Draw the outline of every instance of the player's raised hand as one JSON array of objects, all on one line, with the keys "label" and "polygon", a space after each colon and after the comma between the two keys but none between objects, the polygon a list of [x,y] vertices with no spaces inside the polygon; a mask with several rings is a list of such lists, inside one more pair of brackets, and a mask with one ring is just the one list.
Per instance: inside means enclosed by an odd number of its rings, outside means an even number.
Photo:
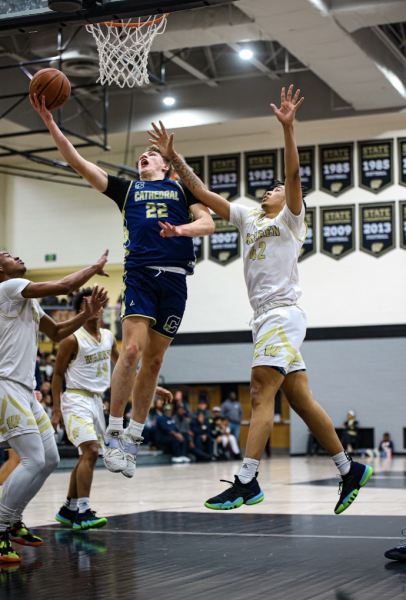
[{"label": "player's raised hand", "polygon": [[169,224],[171,223],[165,222],[165,223],[158,221],[159,224],[161,228],[160,236],[165,238],[170,237],[176,237],[184,235],[182,233],[181,226],[176,226]]},{"label": "player's raised hand", "polygon": [[159,120],[160,128],[153,122],[151,124],[155,132],[148,130],[148,133],[151,137],[149,141],[158,146],[159,149],[162,154],[169,159],[170,159],[176,154],[173,141],[174,137],[173,133],[169,136],[161,120],[160,122]]},{"label": "player's raised hand", "polygon": [[284,125],[290,125],[293,123],[297,109],[301,105],[304,100],[304,96],[299,100],[300,89],[297,90],[293,98],[292,97],[294,85],[291,85],[288,90],[287,98],[285,92],[285,87],[282,88],[281,95],[281,106],[279,109],[273,104],[269,105],[273,108],[276,118]]},{"label": "player's raised hand", "polygon": [[97,268],[96,274],[98,274],[102,276],[109,277],[108,273],[104,271],[104,267],[108,260],[108,257],[109,251],[107,248],[106,250],[101,257],[96,263],[95,265]]},{"label": "player's raised hand", "polygon": [[53,121],[53,117],[50,111],[46,107],[46,102],[45,95],[42,95],[41,102],[38,98],[36,93],[29,96],[30,102],[33,107],[44,121],[46,125],[47,124]]},{"label": "player's raised hand", "polygon": [[83,313],[88,319],[96,315],[103,307],[107,303],[109,299],[107,295],[108,293],[103,287],[99,290],[98,286],[95,286],[90,297],[84,297],[84,308]]}]

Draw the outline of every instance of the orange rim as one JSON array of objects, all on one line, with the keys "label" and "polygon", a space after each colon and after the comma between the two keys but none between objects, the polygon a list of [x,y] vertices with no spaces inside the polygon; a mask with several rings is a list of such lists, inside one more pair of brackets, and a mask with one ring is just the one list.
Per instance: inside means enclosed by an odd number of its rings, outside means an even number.
[{"label": "orange rim", "polygon": [[99,23],[102,25],[112,26],[116,27],[133,28],[141,27],[146,25],[148,26],[159,23],[163,20],[167,18],[169,13],[165,13],[164,15],[160,17],[147,22],[139,23],[131,23],[127,24],[119,22],[105,22]]}]

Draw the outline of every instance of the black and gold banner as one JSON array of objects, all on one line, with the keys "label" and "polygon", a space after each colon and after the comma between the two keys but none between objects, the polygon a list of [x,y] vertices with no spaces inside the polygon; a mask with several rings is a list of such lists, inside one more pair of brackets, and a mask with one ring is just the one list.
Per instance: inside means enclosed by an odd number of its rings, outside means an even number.
[{"label": "black and gold banner", "polygon": [[319,146],[320,178],[320,189],[325,192],[334,196],[338,196],[345,192],[354,186],[353,159],[353,142],[350,143]]},{"label": "black and gold banner", "polygon": [[398,138],[398,149],[399,181],[400,185],[406,186],[406,138]]},{"label": "black and gold banner", "polygon": [[358,142],[359,168],[359,186],[375,194],[393,184],[393,140],[373,140]]},{"label": "black and gold banner", "polygon": [[264,195],[271,187],[278,175],[278,150],[270,150],[272,151],[250,152],[245,154],[245,196],[261,202]]},{"label": "black and gold banner", "polygon": [[195,251],[196,263],[204,259],[204,238],[203,236],[201,237],[195,237],[191,239],[193,239],[194,251]]},{"label": "black and gold banner", "polygon": [[400,229],[400,247],[406,250],[406,201],[402,201],[399,203]]},{"label": "black and gold banner", "polygon": [[355,205],[344,205],[346,206],[320,207],[321,237],[322,243],[321,252],[337,260],[342,258],[355,250]]},{"label": "black and gold banner", "polygon": [[204,157],[202,156],[200,157],[196,157],[186,158],[184,159],[187,164],[200,179],[204,182]]},{"label": "black and gold banner", "polygon": [[240,257],[240,237],[238,229],[227,221],[215,215],[213,218],[215,225],[215,232],[210,236],[209,243],[209,259],[220,264],[225,265]]},{"label": "black and gold banner", "polygon": [[316,241],[315,237],[316,233],[316,208],[312,207],[312,208],[306,207],[305,221],[307,225],[307,235],[300,251],[299,262],[303,260],[316,253]]},{"label": "black and gold banner", "polygon": [[230,155],[212,156],[208,158],[209,162],[209,186],[210,190],[220,195],[230,201],[240,197],[240,154]]},{"label": "black and gold banner", "polygon": [[305,191],[308,194],[315,190],[315,146],[309,147],[299,147],[298,150],[299,154],[300,170],[301,184],[306,188]]},{"label": "black and gold banner", "polygon": [[360,242],[360,250],[376,257],[379,257],[395,247],[395,202],[384,202],[386,203],[359,204]]}]

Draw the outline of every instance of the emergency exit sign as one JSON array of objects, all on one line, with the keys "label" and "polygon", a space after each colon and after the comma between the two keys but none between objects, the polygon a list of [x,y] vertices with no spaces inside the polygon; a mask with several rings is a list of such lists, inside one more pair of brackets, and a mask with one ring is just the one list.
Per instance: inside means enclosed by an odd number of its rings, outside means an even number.
[{"label": "emergency exit sign", "polygon": [[57,255],[55,254],[46,254],[45,257],[45,261],[48,262],[55,262],[57,258]]}]

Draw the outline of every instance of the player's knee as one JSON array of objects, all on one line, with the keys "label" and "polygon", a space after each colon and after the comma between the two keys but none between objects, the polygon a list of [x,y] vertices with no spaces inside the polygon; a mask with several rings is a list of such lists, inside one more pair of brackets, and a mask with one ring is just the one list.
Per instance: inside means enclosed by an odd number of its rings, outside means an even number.
[{"label": "player's knee", "polygon": [[[41,472],[45,467],[46,462],[45,453],[43,452],[39,452],[30,457],[28,462],[29,464],[27,465],[31,472],[37,474]],[[22,464],[24,462],[23,458],[22,460]]]},{"label": "player's knee", "polygon": [[153,357],[148,363],[148,368],[153,376],[155,376],[159,375],[163,362],[163,357]]},{"label": "player's knee", "polygon": [[139,346],[136,344],[130,344],[125,348],[124,355],[124,362],[125,366],[129,368],[133,367],[136,363],[138,358],[139,350]]},{"label": "player's knee", "polygon": [[252,383],[250,389],[250,397],[252,408],[254,409],[261,405],[264,399],[263,391],[262,386],[256,383]]},{"label": "player's knee", "polygon": [[52,473],[58,466],[60,462],[60,459],[59,454],[56,447],[50,451],[46,452],[45,457],[45,464],[44,468],[48,471],[46,472]]},{"label": "player's knee", "polygon": [[84,460],[94,465],[96,462],[99,455],[97,442],[96,444],[88,445],[84,453]]}]

